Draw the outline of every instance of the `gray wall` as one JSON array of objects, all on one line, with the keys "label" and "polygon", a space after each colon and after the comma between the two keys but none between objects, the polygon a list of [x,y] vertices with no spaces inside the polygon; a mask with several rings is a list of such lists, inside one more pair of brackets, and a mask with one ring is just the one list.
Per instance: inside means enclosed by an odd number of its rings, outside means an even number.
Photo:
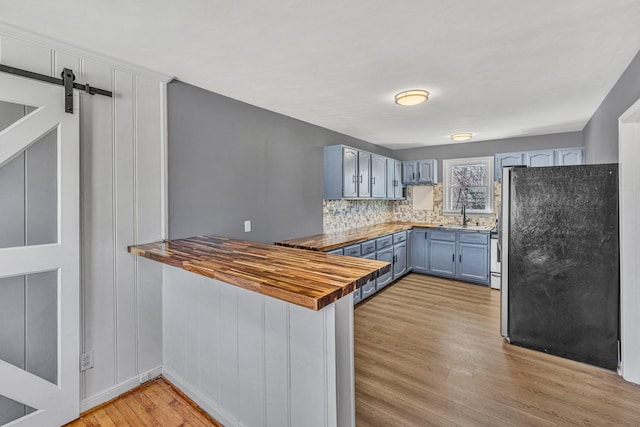
[{"label": "gray wall", "polygon": [[[168,85],[169,235],[172,239],[204,234],[209,234],[269,243],[278,240],[322,233],[323,199],[323,146],[343,144],[385,155],[392,155],[391,151],[360,140],[237,101],[175,80]],[[243,232],[243,220],[252,220],[252,232]]]},{"label": "gray wall", "polygon": [[442,182],[442,160],[447,159],[487,156],[492,156],[497,153],[559,148],[583,146],[583,137],[581,131],[505,139],[442,145],[400,150],[393,151],[394,156],[401,160],[437,159],[439,164],[439,182]]},{"label": "gray wall", "polygon": [[618,162],[618,118],[632,105],[640,98],[640,51],[635,57],[603,101],[583,130],[587,163],[613,163]]}]

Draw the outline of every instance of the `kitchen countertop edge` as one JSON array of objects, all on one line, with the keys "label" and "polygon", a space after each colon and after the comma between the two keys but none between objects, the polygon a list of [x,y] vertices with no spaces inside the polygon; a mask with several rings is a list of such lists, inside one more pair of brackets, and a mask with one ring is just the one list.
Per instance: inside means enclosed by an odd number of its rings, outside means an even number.
[{"label": "kitchen countertop edge", "polygon": [[316,251],[308,251],[282,246],[271,245],[212,236],[198,236],[193,238],[170,240],[146,244],[129,246],[128,251],[133,254],[214,279],[258,293],[317,311],[348,295],[368,282],[391,270],[391,265],[386,262],[326,254]]},{"label": "kitchen countertop edge", "polygon": [[402,231],[407,231],[416,228],[429,228],[453,231],[488,233],[493,227],[486,226],[486,230],[482,229],[474,229],[452,228],[453,226],[445,224],[424,223],[416,222],[401,222],[395,221],[351,229],[343,232],[325,233],[299,238],[289,239],[275,242],[275,245],[300,249],[323,252],[329,251],[337,248],[359,243]]}]

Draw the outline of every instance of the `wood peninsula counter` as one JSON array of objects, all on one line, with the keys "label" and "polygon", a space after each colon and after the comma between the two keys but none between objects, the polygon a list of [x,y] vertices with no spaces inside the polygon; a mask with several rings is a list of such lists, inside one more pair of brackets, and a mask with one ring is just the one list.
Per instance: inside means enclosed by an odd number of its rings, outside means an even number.
[{"label": "wood peninsula counter", "polygon": [[389,271],[392,266],[385,262],[333,255],[310,251],[303,251],[286,247],[212,236],[200,236],[196,237],[146,244],[128,247],[131,253],[205,276],[314,310],[319,310],[341,298],[350,294],[359,287]]},{"label": "wood peninsula counter", "polygon": [[390,270],[390,263],[328,254],[319,252],[211,236],[199,237],[131,246],[128,251],[143,258],[140,262],[160,262],[164,264],[159,282],[162,287],[163,357],[163,374],[201,407],[226,426],[306,426],[310,427],[355,426],[355,404],[353,330],[353,290]]}]

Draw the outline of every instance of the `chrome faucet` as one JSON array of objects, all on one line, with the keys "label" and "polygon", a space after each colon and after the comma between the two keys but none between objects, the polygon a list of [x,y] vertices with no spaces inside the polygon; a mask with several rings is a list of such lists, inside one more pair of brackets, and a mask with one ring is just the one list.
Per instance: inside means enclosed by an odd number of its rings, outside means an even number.
[{"label": "chrome faucet", "polygon": [[463,227],[467,226],[468,219],[466,215],[466,205],[463,204],[461,213],[463,217],[462,227],[463,225]]}]

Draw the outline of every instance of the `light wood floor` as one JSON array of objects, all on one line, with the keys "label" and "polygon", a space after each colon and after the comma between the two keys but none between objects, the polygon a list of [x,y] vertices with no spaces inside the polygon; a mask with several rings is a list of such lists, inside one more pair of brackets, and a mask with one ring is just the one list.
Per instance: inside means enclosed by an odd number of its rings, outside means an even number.
[{"label": "light wood floor", "polygon": [[502,339],[499,332],[499,291],[458,282],[411,274],[355,308],[355,353],[357,426],[404,426],[451,425],[476,426],[483,425],[536,426],[578,424],[585,425],[640,425],[640,387],[624,381],[613,372],[507,344]]},{"label": "light wood floor", "polygon": [[[414,274],[408,276],[355,308],[355,350],[357,426],[428,426],[432,425],[491,426],[537,426],[574,424],[591,425],[640,425],[640,387],[623,381],[613,372],[506,344],[499,334],[499,292],[484,287]],[[162,378],[151,382],[87,414],[68,426],[220,426],[194,406]]]},{"label": "light wood floor", "polygon": [[79,419],[67,425],[66,427],[123,426],[160,426],[166,427],[181,426],[206,427],[222,426],[198,408],[189,400],[176,390],[162,377],[149,382],[114,400],[85,414]]}]

